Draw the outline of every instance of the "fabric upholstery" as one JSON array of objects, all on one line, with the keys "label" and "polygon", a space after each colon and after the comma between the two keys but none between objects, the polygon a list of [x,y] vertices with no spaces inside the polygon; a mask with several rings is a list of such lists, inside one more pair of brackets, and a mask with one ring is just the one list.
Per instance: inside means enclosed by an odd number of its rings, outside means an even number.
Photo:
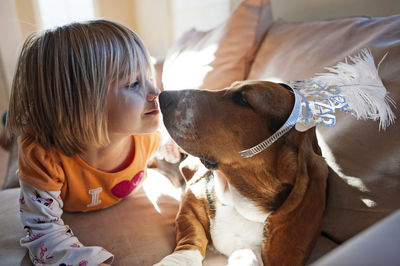
[{"label": "fabric upholstery", "polygon": [[244,0],[235,10],[229,19],[224,23],[216,28],[206,32],[201,32],[193,29],[184,34],[173,46],[168,53],[164,64],[162,77],[163,85],[165,90],[184,89],[192,89],[197,88],[214,90],[223,88],[231,84],[233,81],[245,79],[248,73],[256,51],[261,40],[272,22],[272,17],[270,9],[269,0]]},{"label": "fabric upholstery", "polygon": [[178,201],[170,196],[162,193],[158,198],[155,207],[149,198],[149,194],[143,189],[112,207],[100,211],[84,213],[64,213],[63,219],[65,223],[70,225],[73,231],[78,237],[80,241],[86,245],[101,245],[115,255],[115,259],[113,265],[151,265],[157,262],[172,252],[175,246],[175,239],[174,222],[176,214],[178,210]]},{"label": "fabric upholstery", "polygon": [[348,241],[313,264],[313,266],[325,266],[348,265],[398,265],[400,260],[399,248],[400,246],[400,232],[399,228],[400,222],[400,209],[394,213],[365,230]]},{"label": "fabric upholstery", "polygon": [[[83,213],[64,213],[62,217],[65,224],[69,225],[74,233],[84,245],[95,245],[104,247],[115,255],[114,265],[151,265],[159,261],[163,257],[171,253],[175,246],[175,240],[174,221],[178,208],[179,201],[176,199],[178,195],[166,178],[154,170],[149,170],[148,177],[144,182],[143,187],[114,206],[98,211]],[[21,265],[21,261],[24,261],[23,265],[32,265],[27,258],[23,259],[27,250],[19,246],[19,239],[23,234],[23,229],[20,221],[18,201],[19,195],[19,188],[5,190],[0,192],[0,214],[0,223],[3,227],[0,231],[0,265]]]},{"label": "fabric upholstery", "polygon": [[[343,113],[337,114],[337,125],[332,128],[321,126],[317,128],[318,139],[323,153],[332,169],[328,182],[328,203],[323,226],[324,232],[339,243],[348,239],[394,211],[400,208],[400,138],[399,109],[393,108],[398,120],[385,131],[379,131],[378,122],[370,121],[357,121],[353,116]],[[292,81],[310,78],[316,73],[324,72],[324,67],[330,67],[345,59],[348,55],[354,55],[364,48],[370,49],[377,65],[387,52],[387,56],[380,66],[379,74],[394,101],[400,104],[400,15],[383,18],[374,18],[360,17],[304,23],[276,23],[271,27],[256,56],[248,79],[260,79],[278,81]]]},{"label": "fabric upholstery", "polygon": [[19,188],[15,188],[11,189],[7,189],[0,192],[0,222],[1,226],[0,235],[0,259],[1,257],[0,265],[20,265],[23,258],[26,252],[27,251],[19,246],[19,240],[23,235],[23,227],[20,221],[19,208]]}]

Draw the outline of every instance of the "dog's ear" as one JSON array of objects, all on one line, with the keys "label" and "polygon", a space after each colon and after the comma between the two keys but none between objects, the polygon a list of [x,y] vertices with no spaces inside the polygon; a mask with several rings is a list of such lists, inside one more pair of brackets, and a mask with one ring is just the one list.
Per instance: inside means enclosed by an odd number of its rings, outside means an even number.
[{"label": "dog's ear", "polygon": [[270,84],[268,85],[269,89],[268,95],[274,95],[274,97],[268,96],[269,100],[270,99],[267,105],[264,104],[264,108],[266,108],[266,112],[270,114],[268,118],[268,128],[271,133],[272,134],[279,130],[287,120],[293,108],[294,104],[294,96],[290,87],[283,83],[275,83],[271,86]]},{"label": "dog's ear", "polygon": [[[263,243],[263,259],[274,265],[280,265],[282,256],[285,256],[288,265],[304,265],[320,232],[322,221],[322,216],[325,208],[326,192],[326,185],[328,174],[328,168],[323,158],[318,155],[318,150],[315,150],[314,143],[315,133],[307,130],[299,140],[297,156],[297,173],[293,188],[285,201],[278,209],[267,218],[265,229],[265,233],[268,240]],[[297,233],[301,227],[302,235]]]},{"label": "dog's ear", "polygon": [[284,83],[277,83],[280,85],[291,91],[292,91],[292,88],[288,85]]}]

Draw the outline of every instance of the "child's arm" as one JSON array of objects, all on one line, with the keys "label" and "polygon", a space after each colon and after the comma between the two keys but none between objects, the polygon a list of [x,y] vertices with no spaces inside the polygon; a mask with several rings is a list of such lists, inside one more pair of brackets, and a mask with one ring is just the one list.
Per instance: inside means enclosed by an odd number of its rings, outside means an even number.
[{"label": "child's arm", "polygon": [[71,230],[61,219],[63,203],[60,195],[60,191],[41,191],[21,181],[20,180],[21,188],[20,206],[21,220],[24,226],[25,236],[20,240],[21,246],[29,248],[29,254],[33,263],[58,265],[62,264],[69,265],[98,265],[102,263],[111,263],[113,259],[113,255],[101,247],[86,247],[80,243],[78,239],[73,234]]}]

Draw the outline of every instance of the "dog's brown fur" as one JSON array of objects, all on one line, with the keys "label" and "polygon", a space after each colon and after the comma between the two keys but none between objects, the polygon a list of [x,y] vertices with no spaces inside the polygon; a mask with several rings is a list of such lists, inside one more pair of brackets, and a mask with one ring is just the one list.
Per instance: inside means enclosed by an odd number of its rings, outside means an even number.
[{"label": "dog's brown fur", "polygon": [[[264,265],[304,265],[320,232],[322,216],[325,206],[325,197],[328,168],[320,153],[316,140],[314,127],[304,133],[292,129],[267,149],[251,158],[244,159],[239,155],[239,151],[250,148],[266,139],[282,126],[290,114],[294,104],[294,97],[291,91],[283,85],[264,81],[246,81],[234,83],[230,88],[218,91],[177,91],[163,92],[159,97],[166,127],[173,138],[185,151],[200,158],[207,167],[213,168],[244,196],[249,199],[263,212],[271,212],[264,224],[264,232],[262,248],[262,258]],[[204,258],[207,244],[211,242],[210,231],[210,219],[213,219],[213,212],[204,192],[197,193],[191,188],[207,182],[207,175],[192,179],[185,194],[176,220],[177,244],[175,251],[191,249],[200,251]],[[195,123],[183,124],[179,122],[188,118],[188,114]]]}]

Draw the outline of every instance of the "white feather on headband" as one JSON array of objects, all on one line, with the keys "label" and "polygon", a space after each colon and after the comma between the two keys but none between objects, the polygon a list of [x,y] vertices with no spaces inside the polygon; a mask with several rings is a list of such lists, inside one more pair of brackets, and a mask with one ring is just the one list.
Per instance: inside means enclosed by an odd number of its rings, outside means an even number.
[{"label": "white feather on headband", "polygon": [[337,122],[334,114],[336,110],[341,110],[350,112],[358,119],[366,119],[379,120],[379,129],[385,129],[394,122],[395,116],[390,107],[390,103],[395,107],[395,102],[391,99],[378,74],[379,67],[386,55],[380,61],[377,68],[375,65],[374,60],[369,50],[363,49],[359,55],[348,57],[352,64],[346,61],[339,63],[333,67],[325,68],[332,73],[326,73],[318,74],[314,77],[308,80],[289,84],[302,95],[303,114],[295,128],[302,132],[313,126],[320,124],[331,126]]},{"label": "white feather on headband", "polygon": [[242,157],[247,158],[251,157],[263,151],[271,145],[294,126],[299,131],[305,131],[314,126],[321,124],[328,126],[334,126],[336,123],[335,111],[340,110],[349,112],[358,119],[366,119],[379,120],[379,129],[385,129],[394,122],[395,116],[391,109],[391,105],[395,106],[395,102],[391,99],[378,74],[379,67],[387,54],[382,58],[377,67],[375,65],[374,60],[369,50],[365,49],[358,55],[349,57],[350,63],[346,60],[333,67],[325,68],[332,73],[326,73],[318,74],[309,80],[292,82],[288,84],[292,89],[295,99],[295,104],[288,119],[280,129],[267,139],[253,147],[239,152]]}]

